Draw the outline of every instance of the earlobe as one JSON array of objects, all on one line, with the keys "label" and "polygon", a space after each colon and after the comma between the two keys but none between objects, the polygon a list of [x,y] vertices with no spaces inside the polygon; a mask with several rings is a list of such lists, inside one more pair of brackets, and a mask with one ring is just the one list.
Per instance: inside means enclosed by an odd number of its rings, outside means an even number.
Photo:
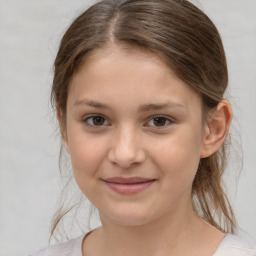
[{"label": "earlobe", "polygon": [[205,158],[208,157],[216,152],[222,145],[223,144],[228,133],[232,118],[232,110],[230,104],[227,100],[222,100],[217,106],[215,111],[211,114],[209,119],[207,122],[206,127],[204,131],[204,133],[201,151],[201,158]]}]

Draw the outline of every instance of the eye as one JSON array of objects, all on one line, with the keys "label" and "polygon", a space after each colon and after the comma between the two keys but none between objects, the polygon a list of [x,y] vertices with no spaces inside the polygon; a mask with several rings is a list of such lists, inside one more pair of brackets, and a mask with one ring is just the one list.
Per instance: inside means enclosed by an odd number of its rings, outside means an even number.
[{"label": "eye", "polygon": [[147,126],[155,127],[159,127],[159,128],[167,126],[173,123],[174,122],[170,119],[166,117],[162,116],[156,116],[152,118],[147,124]]},{"label": "eye", "polygon": [[95,127],[108,126],[109,124],[110,123],[106,120],[107,119],[99,115],[93,115],[95,116],[90,116],[85,118],[83,122],[85,122],[87,126]]}]

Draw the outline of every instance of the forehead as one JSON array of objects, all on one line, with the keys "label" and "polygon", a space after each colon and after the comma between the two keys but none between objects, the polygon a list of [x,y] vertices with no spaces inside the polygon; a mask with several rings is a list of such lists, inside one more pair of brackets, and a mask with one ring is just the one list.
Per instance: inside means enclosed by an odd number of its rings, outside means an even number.
[{"label": "forehead", "polygon": [[[81,69],[90,68],[95,68],[95,66],[113,64],[117,62],[121,63],[125,65],[132,61],[138,62],[143,65],[143,68],[150,67],[154,69],[157,67],[166,73],[170,73],[178,79],[178,78],[173,71],[168,65],[163,58],[156,53],[154,53],[142,47],[136,46],[132,46],[125,44],[119,44],[117,45],[113,43],[110,43],[105,46],[92,51],[85,57],[83,62],[78,71],[79,73]],[[127,72],[131,71],[132,66],[126,65]],[[153,64],[155,65],[153,68]]]},{"label": "forehead", "polygon": [[135,49],[124,49],[113,46],[103,49],[99,49],[89,56],[86,59],[78,71],[73,77],[71,81],[69,94],[71,98],[78,100],[86,96],[93,97],[102,100],[113,100],[113,102],[119,98],[123,98],[125,103],[128,99],[133,102],[156,101],[167,101],[171,99],[189,103],[195,100],[200,100],[200,98],[187,84],[177,77],[170,67],[157,55],[149,52]]}]

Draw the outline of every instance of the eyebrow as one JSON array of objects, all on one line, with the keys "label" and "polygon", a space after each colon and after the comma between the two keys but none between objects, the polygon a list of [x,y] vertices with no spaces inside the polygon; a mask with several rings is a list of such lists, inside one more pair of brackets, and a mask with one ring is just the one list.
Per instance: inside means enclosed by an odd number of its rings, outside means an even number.
[{"label": "eyebrow", "polygon": [[90,106],[95,108],[104,109],[109,109],[111,108],[106,105],[99,102],[88,100],[79,100],[77,101],[72,105],[75,106],[85,105]]},{"label": "eyebrow", "polygon": [[[144,104],[139,106],[139,111],[144,112],[150,111],[153,110],[158,110],[172,108],[185,108],[185,106],[179,103],[168,101],[170,102],[165,103],[153,104]],[[110,110],[112,108],[107,105],[96,101],[88,100],[78,100],[72,105],[75,106],[85,105],[100,109],[106,109]]]},{"label": "eyebrow", "polygon": [[169,103],[153,104],[146,104],[142,105],[139,107],[139,111],[144,112],[154,110],[158,110],[172,108],[185,108],[185,106],[181,104],[173,102],[167,102]]}]

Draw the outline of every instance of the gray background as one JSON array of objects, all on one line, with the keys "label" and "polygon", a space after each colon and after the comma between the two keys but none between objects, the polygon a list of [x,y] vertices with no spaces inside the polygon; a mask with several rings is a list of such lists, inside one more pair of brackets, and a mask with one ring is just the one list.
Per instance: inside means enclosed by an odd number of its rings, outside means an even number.
[{"label": "gray background", "polygon": [[[56,130],[56,122],[49,103],[49,95],[52,76],[52,65],[60,38],[73,17],[77,15],[93,1],[47,0],[0,0],[0,208],[0,255],[11,256],[18,256],[25,255],[40,248],[47,246],[49,234],[50,219],[54,211],[60,188],[57,160],[58,158],[59,140]],[[235,118],[233,125],[234,138],[238,143],[235,150],[240,151],[239,139],[242,141],[244,164],[238,181],[237,190],[234,184],[237,177],[237,170],[240,165],[240,161],[234,154],[226,176],[226,180],[229,194],[241,228],[240,235],[256,241],[256,154],[256,113],[256,72],[255,68],[256,52],[256,0],[200,0],[202,9],[210,16],[217,26],[223,38],[229,64],[230,78],[230,99],[233,106]]]}]

